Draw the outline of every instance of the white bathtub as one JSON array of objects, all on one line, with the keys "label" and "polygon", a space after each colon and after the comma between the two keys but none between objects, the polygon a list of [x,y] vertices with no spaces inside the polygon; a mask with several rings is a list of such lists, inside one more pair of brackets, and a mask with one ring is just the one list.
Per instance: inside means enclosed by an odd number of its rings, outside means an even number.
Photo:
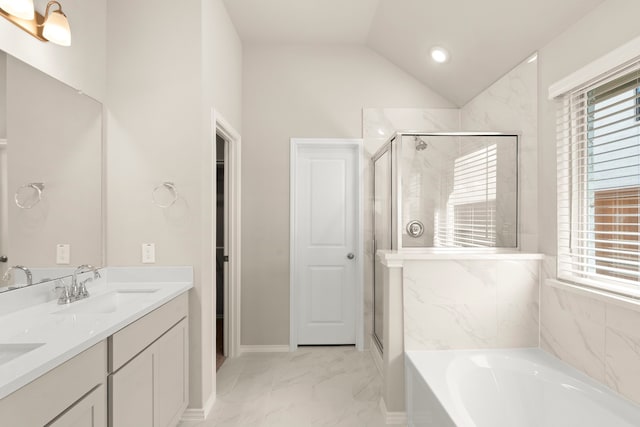
[{"label": "white bathtub", "polygon": [[635,427],[640,426],[640,406],[624,399],[578,371],[539,349],[513,349],[509,350],[438,351],[421,351],[407,352],[405,365],[409,426],[420,427]]}]

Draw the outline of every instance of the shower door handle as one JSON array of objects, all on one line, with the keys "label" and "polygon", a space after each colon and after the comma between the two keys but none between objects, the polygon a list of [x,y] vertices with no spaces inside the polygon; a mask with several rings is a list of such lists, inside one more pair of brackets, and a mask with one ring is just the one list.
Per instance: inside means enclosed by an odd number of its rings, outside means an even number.
[{"label": "shower door handle", "polygon": [[349,260],[353,260],[355,258],[355,254],[354,253],[351,253],[347,254],[347,257]]}]

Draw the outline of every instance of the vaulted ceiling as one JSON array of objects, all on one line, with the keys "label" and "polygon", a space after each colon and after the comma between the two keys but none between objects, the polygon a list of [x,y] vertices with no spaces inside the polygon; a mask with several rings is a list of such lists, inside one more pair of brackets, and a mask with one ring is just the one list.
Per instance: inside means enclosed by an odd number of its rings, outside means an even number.
[{"label": "vaulted ceiling", "polygon": [[[223,0],[243,42],[254,44],[320,44],[343,43],[366,45],[457,105],[463,105],[507,72],[547,43],[604,0]],[[429,57],[430,48],[441,45],[450,52],[451,58],[446,64],[436,64]]]}]

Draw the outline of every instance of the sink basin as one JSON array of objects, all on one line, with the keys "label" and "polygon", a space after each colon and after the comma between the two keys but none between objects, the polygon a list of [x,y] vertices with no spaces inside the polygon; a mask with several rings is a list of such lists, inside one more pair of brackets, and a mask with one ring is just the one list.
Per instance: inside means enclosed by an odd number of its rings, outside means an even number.
[{"label": "sink basin", "polygon": [[45,344],[43,343],[21,343],[19,344],[0,344],[0,366],[35,349]]},{"label": "sink basin", "polygon": [[55,312],[57,314],[106,314],[113,313],[119,310],[122,305],[158,291],[158,289],[142,289],[140,290],[119,290],[96,296],[91,296],[87,299],[71,303],[69,307]]}]

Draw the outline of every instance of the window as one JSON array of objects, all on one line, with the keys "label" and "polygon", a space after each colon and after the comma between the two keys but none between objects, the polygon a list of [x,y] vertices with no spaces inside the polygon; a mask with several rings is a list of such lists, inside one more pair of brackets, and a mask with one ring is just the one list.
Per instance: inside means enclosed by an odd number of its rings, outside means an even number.
[{"label": "window", "polygon": [[558,274],[559,278],[629,294],[640,295],[640,110],[640,62],[626,69],[563,97],[558,117]]}]

